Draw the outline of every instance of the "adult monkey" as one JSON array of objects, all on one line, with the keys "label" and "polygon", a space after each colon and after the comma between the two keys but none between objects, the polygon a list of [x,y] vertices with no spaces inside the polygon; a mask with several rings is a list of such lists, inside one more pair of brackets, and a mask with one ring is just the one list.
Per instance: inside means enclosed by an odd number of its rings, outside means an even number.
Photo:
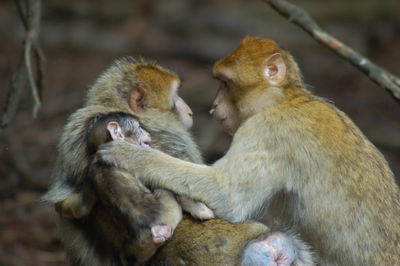
[{"label": "adult monkey", "polygon": [[321,265],[397,265],[400,260],[400,219],[399,188],[395,183],[393,174],[383,156],[367,139],[346,115],[331,104],[309,92],[305,87],[298,67],[291,55],[271,40],[255,37],[246,37],[232,53],[216,63],[213,74],[221,83],[211,111],[227,131],[234,135],[232,144],[226,155],[210,167],[184,162],[155,150],[141,148],[137,146],[123,147],[116,142],[106,146],[100,151],[103,159],[117,164],[136,173],[146,185],[167,188],[179,194],[186,195],[206,203],[220,217],[233,222],[240,222],[253,217],[262,206],[267,206],[271,215],[284,225],[294,226],[319,253]]},{"label": "adult monkey", "polygon": [[[84,187],[88,162],[86,151],[87,122],[99,115],[114,112],[135,113],[145,130],[151,133],[153,147],[185,160],[202,164],[201,155],[186,129],[192,125],[191,110],[176,93],[180,83],[176,74],[160,66],[127,58],[116,62],[106,72],[101,75],[89,91],[84,106],[70,117],[59,146],[59,154],[55,170],[55,182],[45,197],[45,199],[56,204],[58,210],[61,214],[70,218],[84,218],[80,219],[67,219],[60,217],[60,235],[66,247],[68,256],[75,265],[122,265],[127,258],[120,258],[118,250],[109,243],[111,235],[119,243],[125,232],[112,227],[106,233],[95,229],[96,221],[91,215],[94,200],[87,197],[82,187]],[[151,263],[156,265],[161,264],[175,265],[175,262],[200,265],[238,264],[242,262],[247,265],[262,262],[266,264],[278,261],[284,265],[312,265],[312,257],[306,245],[291,234],[271,233],[267,227],[259,223],[254,222],[236,225],[217,219],[201,224],[187,218],[177,230],[177,238],[167,244]],[[106,222],[114,218],[101,211]],[[90,224],[84,220],[89,218]],[[75,208],[77,203],[81,208]]]}]

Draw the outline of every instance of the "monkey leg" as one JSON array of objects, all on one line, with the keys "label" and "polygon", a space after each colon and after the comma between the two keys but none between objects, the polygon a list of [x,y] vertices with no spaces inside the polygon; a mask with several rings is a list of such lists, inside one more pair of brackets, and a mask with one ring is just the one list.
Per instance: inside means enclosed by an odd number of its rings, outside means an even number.
[{"label": "monkey leg", "polygon": [[84,190],[70,194],[65,200],[55,203],[55,209],[59,214],[65,218],[72,219],[78,219],[88,215],[92,209],[95,202],[96,202],[96,198],[93,192],[88,189],[84,189]]},{"label": "monkey leg", "polygon": [[182,210],[180,206],[176,200],[172,192],[166,190],[156,189],[153,194],[158,198],[161,205],[161,208],[159,212],[159,215],[154,223],[151,224],[151,231],[154,243],[162,243],[171,237],[175,229],[178,225],[182,218]]}]

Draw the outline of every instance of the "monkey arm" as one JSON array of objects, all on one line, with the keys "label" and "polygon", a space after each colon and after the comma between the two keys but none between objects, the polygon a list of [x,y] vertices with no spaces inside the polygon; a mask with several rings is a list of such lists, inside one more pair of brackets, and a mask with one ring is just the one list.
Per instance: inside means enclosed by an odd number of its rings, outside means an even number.
[{"label": "monkey arm", "polygon": [[263,154],[252,153],[236,156],[228,154],[213,166],[200,165],[184,161],[150,148],[144,148],[137,145],[128,145],[124,142],[116,140],[101,146],[98,152],[102,160],[127,170],[139,178],[147,186],[167,188],[178,194],[184,195],[203,202],[216,212],[216,216],[234,222],[241,222],[253,216],[261,207],[267,198],[272,197],[275,192],[280,189],[281,184],[272,184],[273,180],[267,176],[273,176],[271,172],[277,169],[273,167],[261,167],[255,163],[255,158],[262,159]]},{"label": "monkey arm", "polygon": [[[180,160],[154,149],[141,147],[133,144],[128,144],[125,142],[116,140],[101,146],[98,152],[100,158],[104,161],[125,169],[140,179],[146,186],[150,186],[156,188],[160,187],[169,189],[178,194],[185,195],[203,202],[213,209],[219,208],[219,202],[223,192],[219,185],[217,173],[210,167]],[[175,165],[179,165],[179,169],[174,169]],[[204,194],[203,191],[208,191]]]}]

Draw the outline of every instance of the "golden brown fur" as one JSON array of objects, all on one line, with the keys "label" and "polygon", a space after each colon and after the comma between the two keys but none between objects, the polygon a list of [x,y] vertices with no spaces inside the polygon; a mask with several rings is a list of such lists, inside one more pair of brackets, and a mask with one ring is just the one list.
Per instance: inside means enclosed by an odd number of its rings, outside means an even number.
[{"label": "golden brown fur", "polygon": [[[133,89],[144,84],[138,78],[135,71],[139,67],[149,66],[150,71],[157,71],[164,70],[167,74],[171,72],[155,65],[124,59],[114,64],[103,74],[99,78],[88,92],[87,99],[83,107],[71,115],[65,128],[58,149],[58,156],[55,167],[54,178],[54,183],[44,198],[48,201],[54,203],[61,203],[72,195],[80,195],[87,176],[85,170],[89,163],[86,153],[85,137],[89,122],[95,117],[112,112],[120,112],[133,113],[130,105],[135,105],[138,99]],[[187,217],[182,224],[178,227],[176,236],[165,247],[158,257],[152,260],[153,264],[161,265],[165,264],[174,265],[175,261],[186,261],[189,266],[191,262],[203,261],[209,265],[217,265],[226,259],[226,264],[237,263],[248,241],[264,233],[268,235],[268,228],[258,223],[251,223],[240,225],[233,225],[217,219],[201,224]],[[121,257],[121,247],[117,243],[124,243],[124,236],[131,234],[119,219],[115,220],[112,214],[99,209],[101,205],[97,204],[93,206],[88,206],[75,216],[89,215],[80,219],[69,219],[59,216],[59,236],[66,249],[68,260],[74,265],[121,265],[130,259]],[[152,147],[180,159],[202,165],[201,155],[187,130],[174,112],[152,108],[150,100],[150,107],[144,112],[137,112],[136,115],[144,129],[152,135]],[[306,245],[302,244],[300,250],[306,260],[310,261],[310,254]],[[147,257],[149,249],[133,251]],[[221,245],[221,237],[227,240],[227,244]],[[183,251],[184,257],[177,253],[178,249]],[[191,246],[193,250],[187,250],[186,246]],[[150,86],[158,86],[156,82]],[[229,246],[229,252],[224,248]],[[127,155],[126,160],[131,156]]]},{"label": "golden brown fur", "polygon": [[[165,188],[204,202],[213,209],[217,216],[233,222],[241,222],[253,217],[264,207],[280,224],[294,227],[315,249],[320,257],[319,265],[397,265],[400,260],[400,218],[399,188],[395,183],[393,174],[383,156],[360,131],[348,117],[331,104],[309,92],[304,86],[297,66],[292,57],[272,40],[249,37],[242,41],[238,48],[215,65],[214,74],[222,83],[212,110],[225,129],[234,134],[232,145],[225,156],[211,166],[204,166],[181,161],[157,151],[133,146],[123,150],[117,141],[100,151],[103,159],[135,172],[146,185]],[[130,161],[124,159],[124,154],[129,154]]]},{"label": "golden brown fur", "polygon": [[170,242],[160,248],[156,255],[149,261],[148,265],[194,265],[198,266],[221,265],[239,265],[241,260],[241,255],[245,247],[248,243],[261,235],[269,232],[268,227],[260,223],[255,222],[251,222],[240,224],[233,224],[220,219],[213,219],[208,221],[202,222],[197,221],[187,216],[180,224],[174,233],[174,235]]}]

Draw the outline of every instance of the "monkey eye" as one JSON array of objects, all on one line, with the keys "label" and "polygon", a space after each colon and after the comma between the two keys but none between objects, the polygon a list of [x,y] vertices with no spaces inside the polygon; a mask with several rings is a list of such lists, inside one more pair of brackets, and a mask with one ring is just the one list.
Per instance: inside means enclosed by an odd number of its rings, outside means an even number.
[{"label": "monkey eye", "polygon": [[221,81],[221,86],[223,89],[228,90],[229,89],[229,85],[227,81],[226,80],[222,80],[221,78],[220,83]]}]

